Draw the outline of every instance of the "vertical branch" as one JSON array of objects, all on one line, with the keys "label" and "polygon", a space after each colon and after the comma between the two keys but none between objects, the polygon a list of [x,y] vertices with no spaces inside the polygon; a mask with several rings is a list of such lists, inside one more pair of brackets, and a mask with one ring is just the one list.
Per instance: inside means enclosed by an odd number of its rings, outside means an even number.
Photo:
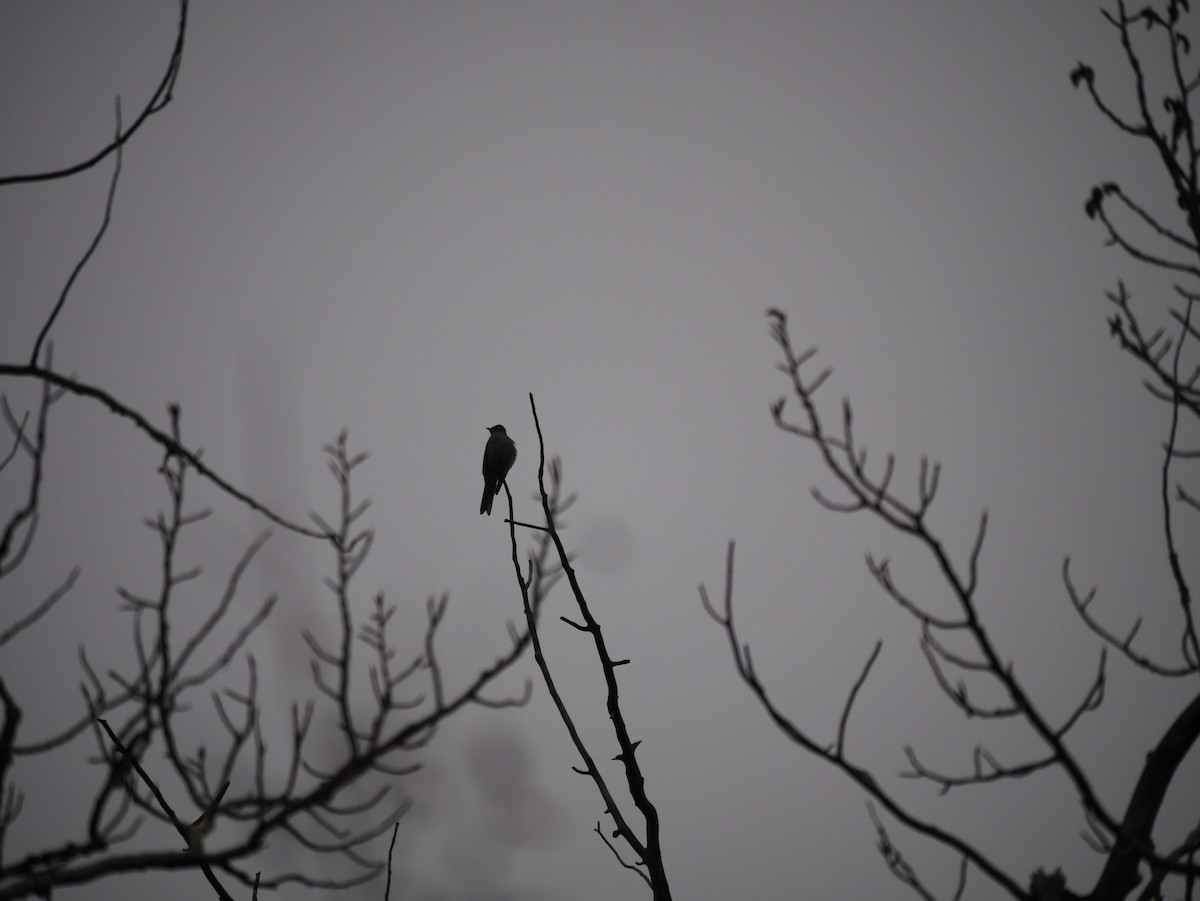
[{"label": "vertical branch", "polygon": [[[371,505],[369,497],[354,505],[350,482],[353,471],[369,457],[365,452],[350,456],[347,450],[347,432],[343,430],[334,444],[326,445],[327,465],[339,487],[339,510],[338,525],[334,527],[313,511],[309,515],[322,532],[328,535],[336,554],[336,573],[334,579],[326,581],[326,585],[333,594],[337,603],[339,622],[339,646],[335,654],[321,648],[314,637],[306,631],[303,635],[316,656],[313,664],[317,687],[337,702],[340,724],[353,757],[361,753],[350,697],[354,630],[350,601],[350,583],[370,551],[374,540],[374,531],[368,528],[356,531],[358,521]],[[334,669],[335,686],[329,687],[320,675],[319,667],[322,663]]]},{"label": "vertical branch", "polygon": [[1160,499],[1163,516],[1163,525],[1169,565],[1176,587],[1185,621],[1182,643],[1182,650],[1185,662],[1189,666],[1200,666],[1200,646],[1197,642],[1190,587],[1180,562],[1173,523],[1172,480],[1171,469],[1178,452],[1177,444],[1180,414],[1180,363],[1184,345],[1190,334],[1191,316],[1196,298],[1188,296],[1173,354],[1171,374],[1175,389],[1171,393],[1170,404],[1171,412],[1168,433],[1161,470]]},{"label": "vertical branch", "polygon": [[[633,831],[621,810],[589,749],[584,742],[554,680],[544,653],[538,626],[539,603],[545,596],[545,578],[551,541],[549,528],[544,532],[536,558],[530,561],[530,572],[528,578],[522,576],[520,565],[516,555],[515,529],[510,511],[510,533],[513,550],[513,560],[517,578],[522,591],[522,598],[527,627],[536,662],[548,692],[575,748],[584,762],[584,768],[572,767],[574,772],[587,776],[593,781],[605,804],[605,812],[614,821],[615,835],[625,840],[641,859],[646,853],[644,845]],[[545,456],[543,448],[539,470],[539,482],[541,482]],[[633,869],[648,879],[639,869]]]},{"label": "vertical branch", "polygon": [[[606,689],[606,708],[620,750],[615,759],[622,764],[630,797],[645,821],[645,839],[640,841],[619,813],[612,796],[572,723],[561,698],[556,700],[559,711],[587,767],[581,772],[592,777],[606,804],[606,813],[613,817],[617,835],[624,839],[639,857],[656,901],[667,901],[671,894],[662,856],[659,815],[645,788],[645,778],[636,752],[640,742],[632,740],[620,702],[616,668],[630,661],[612,659],[600,626],[591,611],[556,526],[557,505],[545,485],[545,458],[544,439],[532,394],[530,394],[531,409],[539,442],[538,484],[546,523],[545,530],[554,546],[562,572],[566,576],[582,620],[582,624],[563,619],[569,624],[591,636],[602,671]],[[561,479],[561,467],[556,458],[551,462],[550,475],[556,499]],[[542,656],[538,662],[548,686],[553,684]]]},{"label": "vertical branch", "polygon": [[6,422],[14,435],[14,447],[8,461],[22,448],[31,459],[31,469],[25,502],[14,511],[0,532],[0,578],[7,576],[19,566],[32,542],[37,521],[45,455],[49,408],[61,395],[47,383],[42,383],[36,423],[32,439],[25,433],[25,419],[18,423],[9,407],[6,399],[0,398],[0,403]]},{"label": "vertical branch", "polygon": [[0,726],[0,804],[4,805],[0,809],[0,872],[3,868],[3,850],[7,831],[16,815],[9,810],[10,803],[17,803],[17,795],[9,780],[9,771],[14,759],[14,750],[17,732],[22,718],[22,711],[16,700],[9,691],[4,679],[0,675],[0,703],[3,709],[3,722]]}]

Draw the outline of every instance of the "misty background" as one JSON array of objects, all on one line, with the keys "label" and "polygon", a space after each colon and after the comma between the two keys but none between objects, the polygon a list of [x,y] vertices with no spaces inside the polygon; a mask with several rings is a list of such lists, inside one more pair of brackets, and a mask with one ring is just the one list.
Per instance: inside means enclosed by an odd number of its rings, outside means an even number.
[{"label": "misty background", "polygon": [[[763,312],[787,310],[797,345],[817,344],[835,376],[821,391],[833,423],[842,394],[854,398],[858,434],[879,458],[898,452],[897,485],[914,487],[922,452],[944,463],[932,524],[962,560],[983,507],[991,513],[979,605],[991,633],[1054,720],[1089,686],[1100,646],[1071,612],[1060,579],[1065,554],[1080,584],[1100,586],[1096,612],[1121,633],[1141,614],[1145,647],[1171,653],[1178,632],[1156,501],[1166,409],[1151,400],[1107,333],[1104,292],[1124,276],[1137,300],[1165,297],[1163,281],[1108,248],[1081,208],[1092,183],[1112,177],[1135,189],[1157,163],[1108,124],[1066,77],[1078,58],[1095,65],[1100,88],[1128,97],[1118,44],[1093,3],[829,2],[242,2],[194,4],[175,99],[127,145],[112,226],[52,331],[54,362],[165,425],[167,402],[182,404],[184,438],[222,475],[295,520],[336,501],[320,447],[344,428],[371,457],[356,477],[377,542],[356,583],[364,615],[375,590],[384,590],[417,648],[427,595],[451,595],[440,647],[450,683],[462,684],[507,647],[506,623],[522,617],[503,516],[477,516],[486,426],[503,422],[520,451],[509,480],[519,518],[537,521],[532,391],[547,441],[579,498],[564,534],[614,655],[633,661],[619,670],[623,702],[662,823],[665,861],[676,898],[897,897],[907,893],[881,862],[860,790],[786,742],[735,676],[723,634],[702,614],[696,585],[721,590],[727,541],[737,540],[736,610],[762,679],[793,718],[832,741],[846,694],[877,637],[885,646],[849,724],[849,754],[888,778],[906,767],[905,743],[945,769],[965,769],[976,741],[1011,756],[1034,747],[1019,729],[962,722],[941,698],[917,647],[918,627],[883,596],[862,564],[865,552],[894,557],[895,578],[913,595],[939,588],[928,561],[873,522],[822,511],[807,491],[827,482],[814,450],[776,431],[767,404],[787,391]],[[591,830],[604,810],[542,688],[521,711],[472,710],[451,720],[428,751],[397,846],[395,899],[648,898]],[[6,621],[80,565],[73,594],[0,661],[25,700],[31,736],[77,711],[80,641],[100,669],[128,659],[129,635],[114,588],[153,585],[158,546],[140,522],[163,504],[158,452],[128,425],[83,400],[65,399],[52,412],[42,522],[29,558],[0,594]],[[88,156],[111,138],[115,95],[129,118],[159,82],[175,36],[175,4],[7,1],[0,8],[0,173],[55,168]],[[101,217],[112,161],[71,180],[8,188],[0,196],[0,360],[23,360]],[[1062,864],[1072,884],[1089,884],[1098,868],[1070,787],[1053,772],[996,790],[967,788],[940,799],[929,783],[898,782],[898,795],[955,827],[1017,874]],[[301,628],[333,631],[335,611],[320,581],[332,563],[277,529],[244,589],[247,606],[278,590],[282,601],[255,648],[281,716],[310,689]],[[1112,659],[1107,702],[1068,743],[1091,768],[1104,801],[1122,808],[1143,757],[1184,696]],[[612,756],[599,674],[584,637],[556,619],[570,612],[565,591],[550,599],[542,637],[564,693],[600,759]],[[193,504],[216,507],[186,549],[213,593],[264,522],[193,480]],[[61,833],[62,818],[93,773],[24,761],[16,771],[29,797],[8,853]],[[84,900],[169,890],[180,899],[210,897],[201,876],[189,873],[105,882],[68,893]],[[891,836],[934,889],[952,887],[958,861],[896,827]],[[1162,826],[1189,825],[1196,795],[1169,800]],[[529,658],[501,686],[515,694],[535,669]],[[31,403],[31,386],[4,384],[11,399]],[[999,897],[974,875],[968,897]],[[383,897],[380,882],[353,897]]]}]

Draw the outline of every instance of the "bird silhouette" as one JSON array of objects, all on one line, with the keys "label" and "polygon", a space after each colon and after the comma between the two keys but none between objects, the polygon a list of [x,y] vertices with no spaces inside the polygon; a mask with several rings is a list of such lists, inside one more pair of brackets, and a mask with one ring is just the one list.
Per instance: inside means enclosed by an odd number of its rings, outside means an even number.
[{"label": "bird silhouette", "polygon": [[498,494],[503,483],[517,456],[516,444],[509,438],[503,425],[496,425],[489,428],[490,436],[486,444],[483,458],[482,471],[485,484],[479,513],[491,515],[493,499]]}]

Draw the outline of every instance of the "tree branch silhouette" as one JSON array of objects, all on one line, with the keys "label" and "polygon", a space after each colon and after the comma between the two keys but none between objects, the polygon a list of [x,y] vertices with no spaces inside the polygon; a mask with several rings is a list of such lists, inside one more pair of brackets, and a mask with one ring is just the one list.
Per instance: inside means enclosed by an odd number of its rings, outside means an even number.
[{"label": "tree branch silhouette", "polygon": [[[671,892],[662,855],[659,814],[647,792],[637,750],[641,742],[633,740],[621,705],[616,669],[630,661],[612,658],[598,620],[594,617],[560,534],[560,517],[575,501],[574,495],[562,500],[562,466],[557,457],[549,462],[549,489],[547,483],[545,442],[532,393],[529,401],[539,443],[538,485],[545,526],[532,527],[541,533],[536,553],[530,558],[526,575],[521,574],[511,502],[509,516],[513,565],[521,592],[535,659],[545,685],[584,766],[571,768],[592,781],[605,804],[604,812],[613,822],[612,837],[622,839],[636,857],[635,864],[626,861],[597,825],[595,829],[621,866],[637,874],[650,886],[655,901],[669,901]],[[613,759],[621,763],[629,797],[645,823],[643,835],[638,834],[601,769],[592,750],[587,746],[555,681],[543,649],[541,633],[536,614],[546,590],[565,575],[582,622],[577,623],[563,615],[562,621],[591,637],[605,686],[606,710],[619,751]],[[551,565],[551,547],[555,558]]]},{"label": "tree branch silhouette", "polygon": [[119,120],[117,132],[113,140],[89,157],[79,162],[62,168],[42,170],[24,174],[0,176],[0,188],[13,185],[39,183],[68,178],[93,168],[111,155],[115,154],[138,133],[142,126],[153,116],[163,111],[171,102],[182,63],[189,9],[189,0],[179,0],[179,16],[175,40],[165,71],[158,85],[141,111],[126,129],[121,130]]},{"label": "tree branch silhouette", "polygon": [[[19,488],[13,506],[0,517],[0,580],[10,576],[24,563],[35,539],[46,486],[45,466],[51,409],[64,396],[83,398],[126,420],[163,455],[157,469],[167,496],[163,509],[145,520],[158,545],[158,582],[147,590],[118,587],[121,611],[129,620],[131,642],[123,664],[97,672],[83,646],[79,650],[81,707],[31,736],[25,709],[40,703],[36,686],[0,677],[0,899],[50,895],[55,890],[139,871],[201,871],[220,898],[232,897],[224,885],[240,884],[252,893],[294,884],[337,892],[381,875],[386,864],[365,851],[410,808],[401,781],[421,767],[421,755],[444,721],[473,705],[501,707],[523,705],[529,696],[491,698],[487,689],[525,653],[530,635],[512,628],[501,654],[450,691],[437,650],[449,596],[428,599],[425,626],[409,662],[399,664],[400,644],[393,618],[397,608],[379,590],[365,617],[358,615],[354,579],[373,545],[374,530],[361,524],[370,502],[355,498],[351,477],[367,456],[350,452],[345,431],[324,449],[339,492],[336,515],[310,514],[311,526],[282,515],[211,467],[183,438],[179,404],[168,404],[167,425],[159,424],[102,388],[54,369],[49,333],[64,312],[72,288],[97,251],[110,225],[125,146],[147,120],[169,104],[181,65],[189,3],[181,0],[177,41],[165,74],[147,105],[126,129],[118,116],[114,139],[93,156],[71,167],[0,179],[0,186],[67,178],[116,156],[101,224],[67,279],[33,342],[28,363],[0,362],[0,378],[35,383],[40,399],[24,412],[0,394],[0,411],[13,439],[0,454],[0,471]],[[275,593],[250,606],[242,602],[244,577],[271,535],[265,529],[245,547],[214,594],[200,580],[203,568],[187,560],[193,533],[208,527],[210,509],[191,509],[189,488],[193,474],[213,486],[219,503],[235,503],[333,557],[330,587],[338,612],[336,639],[328,645],[306,631],[314,695],[291,705],[282,718],[285,741],[267,751],[274,718],[264,709],[254,643],[276,606]],[[49,755],[60,765],[92,764],[93,795],[82,798],[79,822],[60,816],[53,836],[11,858],[3,853],[22,826],[25,793],[19,761]],[[64,580],[0,627],[0,646],[25,638],[68,598],[81,574],[74,566]],[[303,851],[287,869],[264,876],[258,861],[268,843]],[[200,814],[186,824],[167,800],[168,795],[184,797]],[[335,749],[314,739],[319,720],[343,739]],[[313,856],[343,860],[348,872]],[[185,839],[161,846],[164,831]],[[144,849],[130,850],[136,835]],[[89,737],[96,752],[87,759]]]}]

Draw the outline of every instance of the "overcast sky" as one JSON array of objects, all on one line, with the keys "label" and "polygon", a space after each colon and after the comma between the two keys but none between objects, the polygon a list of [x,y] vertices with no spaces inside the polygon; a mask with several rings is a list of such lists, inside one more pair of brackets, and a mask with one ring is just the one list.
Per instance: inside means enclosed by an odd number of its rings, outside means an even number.
[{"label": "overcast sky", "polygon": [[[695,586],[720,587],[727,541],[738,540],[737,604],[760,674],[795,719],[832,740],[844,697],[877,637],[885,648],[850,725],[850,754],[889,777],[903,768],[906,742],[948,769],[965,769],[977,740],[1014,753],[1029,740],[960,721],[939,696],[917,648],[917,630],[879,591],[862,564],[864,552],[895,556],[897,577],[917,595],[938,585],[926,560],[874,524],[820,510],[807,488],[827,482],[814,451],[773,429],[767,405],[786,390],[763,311],[787,310],[797,345],[817,344],[836,374],[823,391],[834,421],[841,394],[854,398],[859,434],[876,453],[899,452],[898,485],[914,487],[921,452],[943,461],[942,494],[932,521],[961,556],[984,506],[992,515],[979,606],[999,644],[1052,713],[1066,712],[1089,683],[1099,646],[1073,619],[1058,574],[1065,554],[1118,632],[1145,613],[1147,647],[1176,647],[1156,502],[1158,449],[1166,422],[1106,333],[1104,292],[1121,276],[1148,301],[1162,284],[1108,248],[1081,208],[1091,184],[1109,177],[1136,184],[1155,161],[1108,126],[1066,77],[1079,58],[1096,64],[1100,85],[1125,88],[1116,42],[1093,4],[840,0],[732,2],[534,0],[345,3],[205,1],[194,6],[175,101],[128,145],[111,229],[52,333],[55,363],[165,424],[167,402],[181,402],[185,436],[220,473],[297,519],[334,501],[320,448],[343,428],[371,457],[358,479],[378,541],[359,582],[362,607],[382,588],[418,630],[428,594],[450,593],[443,654],[458,681],[499,653],[520,610],[503,518],[477,516],[485,427],[503,422],[520,450],[510,481],[520,517],[533,519],[537,448],[527,394],[578,498],[565,534],[615,655],[633,660],[620,674],[627,713],[662,820],[665,861],[676,898],[903,897],[878,856],[861,792],[786,742],[736,679],[722,634],[702,614]],[[400,853],[402,901],[649,897],[590,830],[604,809],[541,690],[521,712],[469,711],[438,737]],[[56,407],[39,544],[3,596],[6,614],[82,565],[74,595],[0,664],[27,700],[32,731],[77,703],[75,647],[85,636],[98,659],[119,662],[129,643],[114,587],[153,585],[155,545],[139,523],[162,503],[156,452],[125,423],[72,399]],[[130,117],[158,83],[175,35],[174,4],[6,1],[0,9],[0,174],[63,165],[88,156],[112,134],[114,95]],[[8,189],[0,198],[0,360],[24,360],[68,273],[98,224],[111,170],[107,164],[69,181]],[[930,785],[898,783],[903,798],[956,826],[1016,874],[1063,864],[1074,888],[1090,886],[1100,864],[1077,837],[1084,825],[1065,780],[1052,776],[938,799]],[[1181,701],[1114,661],[1108,703],[1073,744],[1119,810],[1146,751]],[[330,629],[335,620],[319,581],[330,563],[277,534],[255,575],[254,593],[284,593],[264,640],[266,666],[305,678],[299,628]],[[584,637],[557,621],[569,598],[554,595],[543,641],[599,758],[615,754]],[[212,495],[218,513],[190,550],[215,587],[262,522]],[[29,770],[28,842],[51,833],[68,775]],[[935,888],[952,886],[957,861],[896,828],[892,836]],[[199,875],[166,879],[179,899],[209,897]],[[137,881],[80,889],[72,898],[123,898]],[[999,897],[975,875],[969,897]]]}]

